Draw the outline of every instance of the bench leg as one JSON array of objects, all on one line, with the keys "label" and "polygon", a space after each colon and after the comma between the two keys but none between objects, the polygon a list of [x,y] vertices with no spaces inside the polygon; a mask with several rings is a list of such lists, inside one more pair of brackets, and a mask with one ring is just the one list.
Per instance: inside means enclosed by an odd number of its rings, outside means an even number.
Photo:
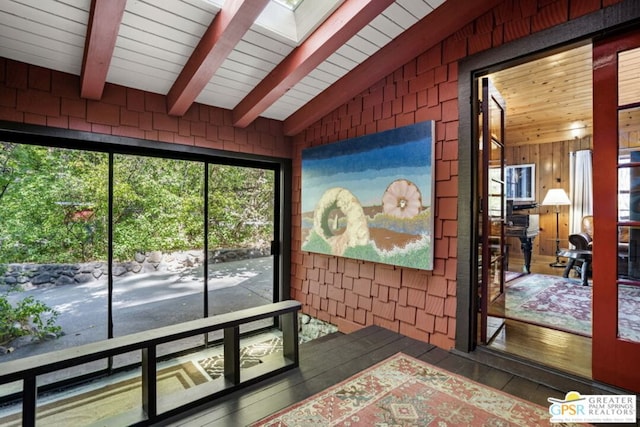
[{"label": "bench leg", "polygon": [[224,375],[225,379],[236,385],[240,383],[240,351],[239,326],[224,328],[223,349],[224,347]]},{"label": "bench leg", "polygon": [[295,366],[299,366],[299,353],[298,330],[298,316],[297,312],[292,312],[281,315],[281,322],[283,338],[283,349],[284,357],[292,361]]}]

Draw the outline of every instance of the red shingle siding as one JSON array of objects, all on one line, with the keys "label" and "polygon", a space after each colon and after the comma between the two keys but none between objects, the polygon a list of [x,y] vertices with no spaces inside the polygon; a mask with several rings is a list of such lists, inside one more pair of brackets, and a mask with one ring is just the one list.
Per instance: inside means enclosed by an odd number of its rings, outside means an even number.
[{"label": "red shingle siding", "polygon": [[231,125],[231,113],[227,110],[195,104],[180,119],[166,114],[166,100],[164,96],[110,84],[105,85],[104,95],[100,101],[80,99],[80,77],[11,60],[0,58],[0,120],[40,125],[174,143],[286,158],[291,158],[291,139],[283,135],[281,122],[260,118],[245,129],[234,129]]},{"label": "red shingle siding", "polygon": [[[232,128],[231,111],[195,104],[179,119],[167,115],[166,98],[160,95],[108,84],[101,102],[80,99],[79,77],[0,58],[0,120],[43,125],[248,153],[293,158],[291,296],[302,302],[306,313],[334,323],[344,332],[350,332],[366,325],[376,324],[445,348],[453,347],[455,333],[458,178],[458,61],[462,58],[554,26],[617,3],[622,0],[506,0],[491,11],[458,29],[452,28],[452,35],[398,69],[291,139],[283,136],[281,122],[259,118],[245,129]],[[301,252],[300,205],[302,149],[427,120],[436,120],[434,231],[434,270],[427,272]]]},{"label": "red shingle siding", "polygon": [[[295,137],[294,160],[294,182],[300,183],[300,161],[302,149],[427,120],[436,120],[434,232],[434,270],[427,272],[338,258],[344,261],[344,272],[335,272],[334,278],[343,277],[342,287],[348,289],[345,293],[346,312],[341,314],[335,309],[329,316],[331,321],[346,331],[362,323],[362,315],[355,319],[357,310],[367,310],[367,324],[376,324],[445,348],[452,348],[455,339],[458,202],[458,59],[554,26],[599,9],[602,3],[612,3],[620,0],[506,0],[492,11],[477,18],[474,22],[454,30],[451,36],[401,67],[343,106],[337,109]],[[299,259],[300,236],[298,232],[293,239],[293,260]],[[293,210],[293,226],[300,224],[300,207],[298,203]],[[366,297],[366,305],[357,300]]]}]

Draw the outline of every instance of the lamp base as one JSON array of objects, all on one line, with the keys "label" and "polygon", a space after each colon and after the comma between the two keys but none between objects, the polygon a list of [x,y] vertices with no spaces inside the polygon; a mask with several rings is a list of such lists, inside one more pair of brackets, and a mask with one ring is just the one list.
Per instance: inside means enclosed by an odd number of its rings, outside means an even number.
[{"label": "lamp base", "polygon": [[562,261],[557,261],[549,264],[550,267],[559,268],[565,268],[567,265],[567,263]]}]

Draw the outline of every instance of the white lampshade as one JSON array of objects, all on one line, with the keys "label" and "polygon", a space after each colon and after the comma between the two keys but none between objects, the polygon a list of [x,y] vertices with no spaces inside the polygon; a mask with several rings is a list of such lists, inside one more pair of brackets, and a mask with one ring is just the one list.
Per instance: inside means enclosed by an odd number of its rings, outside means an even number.
[{"label": "white lampshade", "polygon": [[540,205],[553,205],[557,206],[562,205],[570,205],[571,202],[567,194],[564,189],[560,188],[554,188],[548,190],[544,199]]}]

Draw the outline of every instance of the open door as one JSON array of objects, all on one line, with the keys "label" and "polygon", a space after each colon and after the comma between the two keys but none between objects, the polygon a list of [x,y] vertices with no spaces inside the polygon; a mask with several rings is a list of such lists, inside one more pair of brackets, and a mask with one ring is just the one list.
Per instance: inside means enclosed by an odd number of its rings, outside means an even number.
[{"label": "open door", "polygon": [[593,310],[593,344],[592,370],[594,379],[618,386],[631,391],[640,392],[640,370],[637,365],[640,358],[640,328],[636,302],[640,297],[640,136],[640,89],[638,84],[640,73],[640,32],[636,31],[594,43],[593,62],[594,106],[594,158],[598,165],[594,169]]},{"label": "open door", "polygon": [[479,158],[480,207],[479,220],[479,265],[479,321],[478,342],[485,345],[502,326],[504,321],[502,317],[489,317],[489,305],[493,303],[492,310],[504,313],[504,307],[496,309],[495,304],[501,302],[504,306],[504,298],[498,298],[503,294],[505,275],[504,268],[506,264],[505,253],[506,191],[504,171],[504,148],[505,104],[503,98],[493,86],[488,78],[481,78],[481,94],[479,132],[481,136],[481,152]]}]

